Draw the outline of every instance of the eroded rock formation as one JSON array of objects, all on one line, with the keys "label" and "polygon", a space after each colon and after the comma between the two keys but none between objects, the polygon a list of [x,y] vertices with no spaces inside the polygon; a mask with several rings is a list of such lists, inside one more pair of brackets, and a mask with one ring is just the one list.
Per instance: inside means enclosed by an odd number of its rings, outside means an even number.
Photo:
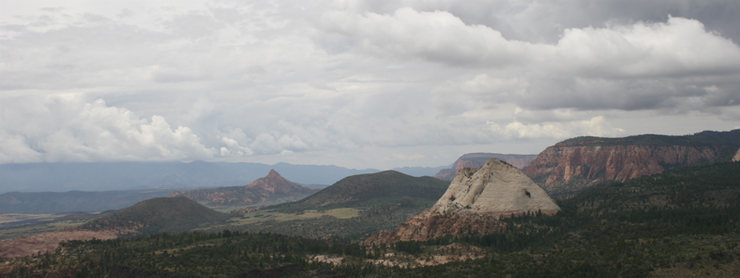
[{"label": "eroded rock formation", "polygon": [[499,219],[503,217],[529,213],[550,215],[558,212],[559,208],[543,189],[536,184],[516,167],[497,159],[491,159],[479,169],[465,168],[458,173],[443,196],[437,201],[433,207],[411,218],[399,226],[397,230],[385,232],[367,239],[366,244],[381,244],[399,241],[424,241],[439,237],[456,237],[470,235],[491,233],[504,228]]},{"label": "eroded rock formation", "polygon": [[728,132],[704,132],[693,135],[681,136],[643,135],[620,138],[583,137],[566,140],[548,148],[539,154],[524,171],[530,177],[555,198],[565,198],[584,188],[601,182],[614,181],[621,182],[642,176],[661,173],[668,169],[730,161],[735,157],[740,159],[736,153],[740,144],[740,129]]}]

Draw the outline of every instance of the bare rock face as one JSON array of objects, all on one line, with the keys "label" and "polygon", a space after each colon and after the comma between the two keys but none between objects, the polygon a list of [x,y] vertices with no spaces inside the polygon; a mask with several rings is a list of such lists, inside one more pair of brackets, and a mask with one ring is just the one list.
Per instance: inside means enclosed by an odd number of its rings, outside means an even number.
[{"label": "bare rock face", "polygon": [[400,225],[397,230],[389,231],[385,231],[369,237],[363,242],[367,245],[383,245],[401,241],[425,241],[441,237],[459,237],[471,235],[482,235],[502,231],[505,227],[495,214],[485,214],[466,212],[443,214],[429,210],[425,211],[409,219]]},{"label": "bare rock face", "polygon": [[272,194],[291,194],[297,192],[303,192],[306,188],[300,185],[290,181],[281,176],[278,172],[274,170],[270,170],[267,176],[258,179],[247,185],[246,187],[250,189],[254,189],[263,191],[268,192]]},{"label": "bare rock face", "polygon": [[452,168],[440,170],[435,176],[436,178],[449,181],[453,180],[457,172],[465,168],[481,168],[490,158],[496,158],[506,162],[520,169],[522,169],[528,165],[532,161],[536,158],[536,155],[505,154],[492,153],[469,153],[463,155],[454,162]]},{"label": "bare rock face", "polygon": [[740,129],[728,132],[704,132],[692,135],[682,136],[643,135],[620,138],[583,137],[566,140],[544,150],[523,171],[555,198],[565,198],[584,188],[601,182],[614,181],[621,182],[643,176],[661,173],[668,169],[730,161],[735,158],[740,159],[736,152],[740,143]]},{"label": "bare rock face", "polygon": [[479,169],[466,168],[460,171],[450,185],[445,193],[430,210],[443,214],[460,212],[489,213],[501,215],[507,215],[541,211],[546,214],[553,214],[558,212],[559,208],[546,192],[522,172],[513,166],[497,159],[491,159]]},{"label": "bare rock face", "polygon": [[732,160],[733,162],[737,162],[740,161],[740,149],[738,149],[738,150],[734,156],[733,156]]},{"label": "bare rock face", "polygon": [[444,194],[433,207],[412,218],[401,224],[396,231],[385,232],[367,239],[366,244],[381,244],[399,241],[424,241],[439,237],[455,237],[495,232],[504,228],[498,218],[529,213],[540,213],[546,215],[556,214],[560,209],[547,193],[517,168],[500,160],[494,158],[485,163],[480,169],[465,168],[458,173]]}]

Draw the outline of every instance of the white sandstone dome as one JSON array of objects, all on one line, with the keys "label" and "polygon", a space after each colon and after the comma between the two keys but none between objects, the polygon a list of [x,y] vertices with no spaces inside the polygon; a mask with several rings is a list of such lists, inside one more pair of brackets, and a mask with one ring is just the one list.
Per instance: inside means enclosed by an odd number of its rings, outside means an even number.
[{"label": "white sandstone dome", "polygon": [[440,213],[468,212],[477,213],[489,213],[505,215],[520,214],[528,212],[534,213],[539,211],[545,214],[556,214],[560,209],[556,203],[548,196],[546,192],[520,170],[513,166],[494,158],[489,160],[479,169],[466,168],[459,171],[444,194],[430,210]]}]

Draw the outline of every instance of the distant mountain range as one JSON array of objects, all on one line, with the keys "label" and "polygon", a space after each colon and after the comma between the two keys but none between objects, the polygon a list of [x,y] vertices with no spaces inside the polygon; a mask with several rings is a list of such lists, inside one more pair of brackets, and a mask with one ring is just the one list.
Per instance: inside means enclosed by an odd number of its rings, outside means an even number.
[{"label": "distant mountain range", "polygon": [[0,213],[6,213],[57,214],[79,212],[100,212],[108,210],[113,210],[125,208],[147,199],[166,196],[170,194],[171,190],[130,190],[128,191],[102,191],[86,192],[80,191],[58,192],[11,192],[0,194]]},{"label": "distant mountain range", "polygon": [[458,171],[464,168],[481,168],[490,158],[496,158],[506,162],[520,169],[522,169],[537,157],[537,155],[521,154],[510,154],[488,153],[469,153],[461,156],[453,163],[451,167],[439,170],[434,177],[448,181],[452,181]]},{"label": "distant mountain range", "polygon": [[[236,163],[194,161],[196,162],[112,162],[80,163],[48,163],[4,164],[0,165],[0,193],[17,191],[22,192],[63,192],[75,190],[80,191],[99,191],[145,189],[205,188],[243,185],[263,176],[267,172],[273,169],[279,172],[287,179],[312,188],[322,188],[348,176],[360,174],[379,172],[375,169],[352,169],[335,166],[317,165],[301,165],[282,163],[272,165],[257,163],[240,162]],[[413,176],[432,176],[443,167],[404,167],[397,170]]]}]

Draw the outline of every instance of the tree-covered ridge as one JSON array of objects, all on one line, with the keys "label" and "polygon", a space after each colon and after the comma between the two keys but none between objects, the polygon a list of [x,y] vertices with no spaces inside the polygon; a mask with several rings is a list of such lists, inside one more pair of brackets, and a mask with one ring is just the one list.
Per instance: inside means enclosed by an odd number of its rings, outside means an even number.
[{"label": "tree-covered ridge", "polygon": [[146,235],[160,233],[170,233],[185,232],[201,226],[212,224],[217,224],[226,220],[228,215],[212,210],[194,201],[184,197],[165,197],[146,200],[128,208],[111,212],[82,226],[83,229],[104,230],[134,229],[138,233]]},{"label": "tree-covered ridge", "polygon": [[95,240],[84,242],[75,241],[65,243],[52,254],[40,255],[25,259],[24,263],[31,267],[19,267],[8,274],[13,277],[55,276],[59,277],[303,277],[307,276],[322,277],[331,277],[351,267],[335,269],[329,265],[311,260],[312,255],[320,253],[339,256],[348,255],[363,256],[364,250],[356,246],[333,241],[304,239],[273,234],[246,234],[228,231],[223,231],[218,233],[203,233],[159,234],[137,239],[119,239],[104,241]]},{"label": "tree-covered ridge", "polygon": [[395,171],[384,171],[379,173],[356,175],[345,178],[330,186],[302,200],[288,204],[275,206],[280,210],[294,210],[317,209],[340,207],[355,207],[390,199],[398,199],[406,197],[436,200],[446,189],[450,183],[430,177],[414,177]]},{"label": "tree-covered ridge", "polygon": [[715,165],[701,166],[676,170],[657,175],[642,177],[622,183],[608,183],[586,189],[572,199],[561,202],[567,206],[576,207],[581,213],[586,212],[592,215],[604,215],[610,213],[627,213],[635,211],[681,209],[720,208],[727,208],[740,204],[740,163],[723,163]]},{"label": "tree-covered ridge", "polygon": [[598,137],[590,136],[584,136],[567,139],[555,145],[557,146],[581,146],[604,145],[640,145],[663,146],[673,145],[688,146],[694,146],[698,145],[707,146],[725,146],[740,147],[740,129],[723,132],[711,131],[705,131],[690,135],[677,136],[648,134],[631,136],[619,138]]}]

